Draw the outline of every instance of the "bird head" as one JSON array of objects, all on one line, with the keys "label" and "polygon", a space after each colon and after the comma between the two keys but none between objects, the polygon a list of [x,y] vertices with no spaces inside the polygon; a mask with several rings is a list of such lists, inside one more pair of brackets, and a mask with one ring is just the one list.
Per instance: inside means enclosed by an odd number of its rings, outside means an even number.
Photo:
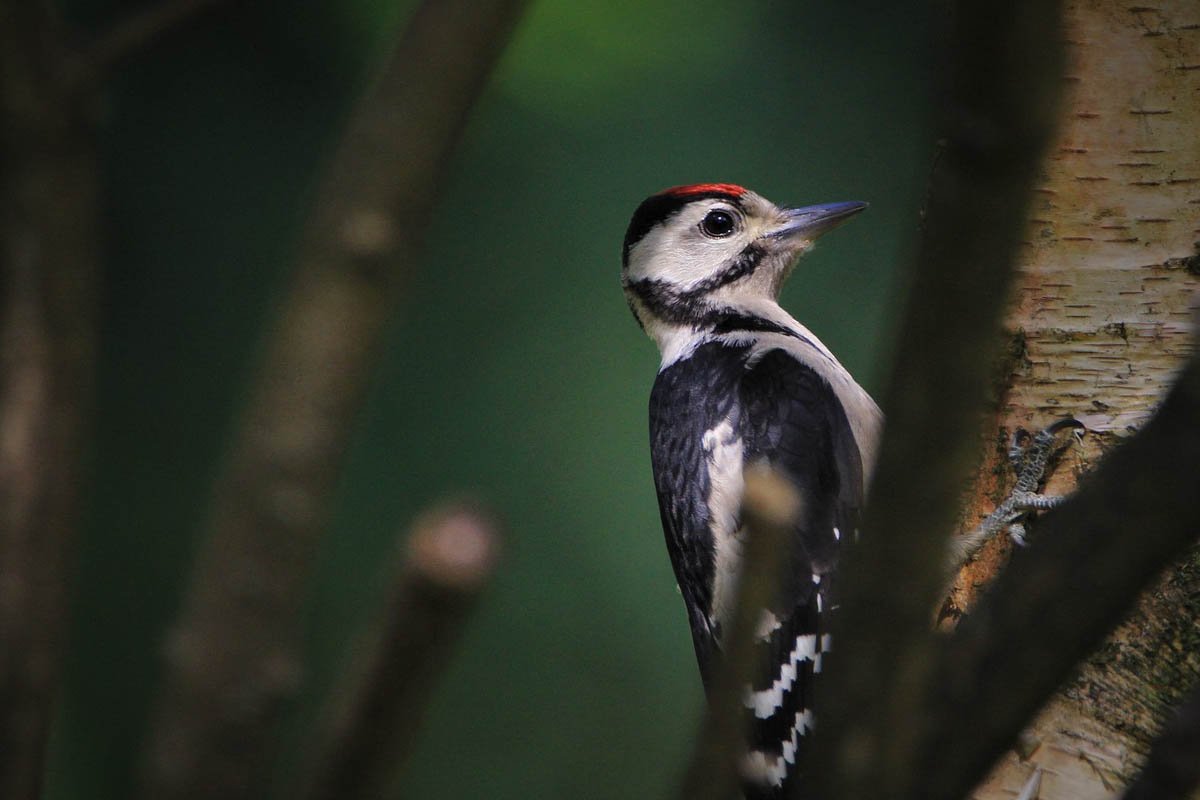
[{"label": "bird head", "polygon": [[662,325],[700,327],[713,310],[776,301],[783,284],[799,256],[811,248],[818,237],[836,227],[868,206],[861,202],[843,202],[782,209],[756,193],[733,184],[696,184],[671,188],[645,199],[634,212],[624,240],[622,283],[635,316],[646,330]]}]

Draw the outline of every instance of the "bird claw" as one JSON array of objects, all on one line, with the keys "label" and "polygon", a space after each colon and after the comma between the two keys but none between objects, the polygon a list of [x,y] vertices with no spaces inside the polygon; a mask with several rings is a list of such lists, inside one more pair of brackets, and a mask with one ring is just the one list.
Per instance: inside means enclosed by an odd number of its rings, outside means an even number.
[{"label": "bird claw", "polygon": [[1009,449],[1009,459],[1017,476],[1016,482],[1011,496],[1022,494],[1036,495],[1046,475],[1046,470],[1049,464],[1062,450],[1057,445],[1058,434],[1064,430],[1071,429],[1075,438],[1080,437],[1085,429],[1082,423],[1072,418],[1066,418],[1052,424],[1031,437],[1027,431],[1019,428],[1014,432]]},{"label": "bird claw", "polygon": [[1010,465],[1014,473],[1020,474],[1024,468],[1025,462],[1025,454],[1029,443],[1030,435],[1024,428],[1017,428],[1012,435],[1007,453]]},{"label": "bird claw", "polygon": [[1065,430],[1072,430],[1074,440],[1079,440],[1086,427],[1071,417],[1056,422],[1033,435],[1021,428],[1013,432],[1007,453],[1008,460],[1016,475],[1016,481],[1010,494],[980,524],[975,530],[963,537],[958,547],[956,568],[976,553],[986,541],[1002,530],[1007,529],[1009,538],[1018,546],[1025,547],[1028,543],[1022,518],[1030,512],[1050,510],[1065,501],[1064,497],[1043,495],[1039,493],[1050,465],[1067,445],[1059,446],[1058,435]]}]

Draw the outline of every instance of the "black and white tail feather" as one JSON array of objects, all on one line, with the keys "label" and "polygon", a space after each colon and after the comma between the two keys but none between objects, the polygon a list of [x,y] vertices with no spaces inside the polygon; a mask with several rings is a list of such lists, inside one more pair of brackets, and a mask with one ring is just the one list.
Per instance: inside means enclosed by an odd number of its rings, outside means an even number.
[{"label": "black and white tail feather", "polygon": [[732,603],[742,544],[740,518],[743,469],[763,462],[792,481],[802,497],[802,514],[788,548],[785,586],[776,605],[763,611],[758,640],[762,667],[744,696],[751,734],[740,766],[746,798],[782,798],[797,781],[798,754],[816,725],[812,714],[814,685],[832,644],[827,629],[837,603],[836,572],[841,548],[855,538],[882,417],[877,406],[818,339],[777,305],[778,291],[797,259],[817,237],[866,206],[856,202],[782,210],[753,192],[729,184],[703,184],[673,188],[645,200],[633,216],[624,243],[622,280],[632,311],[664,356],[649,402],[652,467],[669,554],[686,606],[701,674],[707,687],[721,650],[721,630]]}]

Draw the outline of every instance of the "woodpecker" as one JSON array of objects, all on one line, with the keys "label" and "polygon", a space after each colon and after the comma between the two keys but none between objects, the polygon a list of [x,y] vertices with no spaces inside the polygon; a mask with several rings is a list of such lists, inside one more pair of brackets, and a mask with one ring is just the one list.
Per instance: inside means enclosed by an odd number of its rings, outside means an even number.
[{"label": "woodpecker", "polygon": [[735,592],[744,533],[740,521],[744,468],[764,463],[792,482],[802,498],[802,511],[788,548],[785,585],[778,603],[763,612],[757,640],[764,666],[743,696],[751,733],[739,767],[747,798],[782,798],[796,781],[797,753],[813,729],[813,682],[831,645],[829,619],[836,606],[835,579],[841,548],[855,538],[883,418],[878,406],[819,339],[778,305],[779,291],[800,256],[812,248],[816,239],[867,207],[853,201],[784,209],[738,185],[715,183],[674,187],[647,198],[635,210],[624,238],[621,282],[634,317],[659,348],[662,359],[650,397],[650,437],[652,470],[669,556],[685,605],[702,680],[707,690],[722,651],[722,638]]}]

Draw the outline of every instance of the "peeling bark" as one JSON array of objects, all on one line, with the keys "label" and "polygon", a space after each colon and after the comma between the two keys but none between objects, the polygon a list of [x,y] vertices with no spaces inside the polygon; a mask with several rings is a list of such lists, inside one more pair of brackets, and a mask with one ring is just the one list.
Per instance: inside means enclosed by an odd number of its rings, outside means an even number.
[{"label": "peeling bark", "polygon": [[[1190,312],[1200,279],[1200,5],[1184,0],[1139,5],[1111,0],[1083,0],[1067,4],[1067,96],[1061,130],[1043,168],[1020,261],[1016,301],[1008,320],[1011,342],[998,387],[998,410],[963,527],[968,530],[1002,498],[1011,480],[1005,457],[1007,439],[1015,428],[1037,429],[1070,415],[1084,422],[1089,430],[1081,445],[1072,448],[1046,490],[1064,494],[1111,446],[1140,426],[1170,384],[1190,345]],[[1113,797],[1137,772],[1155,736],[1184,692],[1200,677],[1200,562],[1195,552],[1146,593],[1132,617],[1106,642],[1031,726],[1022,753],[1007,756],[974,795],[981,800],[1015,797],[1037,764],[1044,769],[1041,799]],[[942,613],[948,622],[965,612],[978,591],[1005,562],[1009,543],[995,540],[962,573]]]}]

